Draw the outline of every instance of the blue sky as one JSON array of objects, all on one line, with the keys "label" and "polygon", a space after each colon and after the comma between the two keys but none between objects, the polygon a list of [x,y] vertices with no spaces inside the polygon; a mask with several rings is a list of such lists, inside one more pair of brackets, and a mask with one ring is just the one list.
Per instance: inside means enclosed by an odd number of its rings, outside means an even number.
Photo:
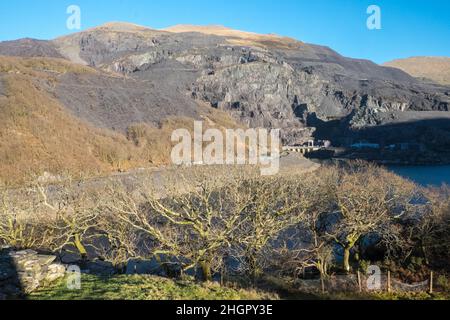
[{"label": "blue sky", "polygon": [[[415,56],[450,56],[450,0],[277,0],[190,0],[69,0],[1,0],[0,5],[0,41],[28,37],[43,39],[50,39],[72,32],[66,28],[66,8],[70,5],[78,5],[81,9],[81,30],[111,21],[123,21],[136,23],[155,28],[161,28],[177,24],[218,24],[237,29],[262,33],[274,33],[293,37],[306,42],[329,46],[345,56],[369,59],[379,63],[394,59]],[[382,30],[370,30],[366,27],[367,7],[374,4],[381,8]]]}]

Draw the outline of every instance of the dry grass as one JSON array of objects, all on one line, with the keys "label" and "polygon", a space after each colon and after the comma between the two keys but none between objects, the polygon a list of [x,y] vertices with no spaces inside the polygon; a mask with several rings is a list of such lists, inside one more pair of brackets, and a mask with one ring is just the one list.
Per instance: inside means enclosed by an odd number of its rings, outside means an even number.
[{"label": "dry grass", "polygon": [[[162,121],[158,127],[153,127],[147,124],[138,124],[129,129],[137,130],[137,136],[132,139],[123,134],[104,129],[97,128],[73,116],[46,90],[46,86],[54,86],[60,74],[69,73],[99,72],[91,68],[71,63],[62,59],[0,57],[0,79],[4,93],[0,98],[0,181],[11,183],[19,183],[31,173],[40,174],[47,172],[54,174],[67,173],[71,175],[85,175],[90,176],[104,174],[113,171],[122,171],[138,167],[165,165],[169,163],[172,144],[170,140],[172,131],[179,128],[193,129],[193,118],[170,118]],[[208,121],[209,125],[233,129],[238,124],[223,112],[199,105],[200,112]]]},{"label": "dry grass", "polygon": [[94,73],[98,72],[94,69],[86,66],[74,64],[62,59],[52,58],[27,58],[0,56],[0,73],[19,74],[37,77],[50,78],[52,74],[63,74],[68,72],[77,74],[84,73]]},{"label": "dry grass", "polygon": [[180,25],[176,25],[163,30],[166,31],[177,33],[195,32],[210,35],[214,35],[226,37],[228,42],[232,44],[237,45],[260,47],[272,47],[286,49],[297,47],[302,43],[291,38],[270,34],[260,34],[249,32],[235,30],[222,26],[218,26],[214,25],[210,26]]},{"label": "dry grass", "polygon": [[450,57],[414,57],[412,58],[395,60],[384,64],[386,66],[397,68],[402,70],[411,75],[415,77],[425,78],[430,79],[441,84],[450,85]]},{"label": "dry grass", "polygon": [[[171,142],[171,136],[173,131],[177,129],[187,129],[193,138],[194,124],[194,119],[186,117],[169,117],[161,122],[158,127],[143,123],[133,125],[128,128],[127,138],[132,141],[137,148],[139,158],[144,159],[150,163],[155,164],[169,164],[170,160],[170,156],[174,143]],[[217,110],[200,105],[199,108],[203,124],[203,129],[216,128],[223,131],[226,129],[240,128],[241,126],[235,122],[232,118],[223,111]]]},{"label": "dry grass", "polygon": [[39,173],[46,171],[57,174],[62,172],[96,174],[122,165],[121,161],[127,160],[126,154],[130,154],[131,144],[125,137],[112,133],[93,128],[69,115],[59,104],[56,100],[43,91],[28,76],[18,75],[5,77],[6,98],[0,99],[0,162],[0,179],[16,183],[31,172]]}]

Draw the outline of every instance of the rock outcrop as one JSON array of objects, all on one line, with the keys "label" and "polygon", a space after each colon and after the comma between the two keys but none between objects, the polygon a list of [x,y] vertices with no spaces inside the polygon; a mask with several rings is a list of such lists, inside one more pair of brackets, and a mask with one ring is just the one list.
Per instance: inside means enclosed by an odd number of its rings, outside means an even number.
[{"label": "rock outcrop", "polygon": [[32,292],[44,283],[52,282],[65,276],[66,268],[64,265],[55,262],[56,256],[39,254],[32,250],[14,251],[8,248],[0,249],[0,300],[8,298],[16,298],[28,293]]}]

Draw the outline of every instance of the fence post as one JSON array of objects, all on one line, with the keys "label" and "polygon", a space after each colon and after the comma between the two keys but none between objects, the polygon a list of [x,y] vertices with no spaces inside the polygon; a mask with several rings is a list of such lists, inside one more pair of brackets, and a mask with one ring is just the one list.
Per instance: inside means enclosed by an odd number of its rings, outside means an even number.
[{"label": "fence post", "polygon": [[387,292],[390,293],[391,291],[391,275],[390,270],[388,270],[387,275]]},{"label": "fence post", "polygon": [[429,293],[432,294],[433,294],[433,278],[434,274],[432,270],[430,273],[430,278],[429,283],[430,281],[429,285],[430,283]]},{"label": "fence post", "polygon": [[357,272],[358,285],[359,287],[359,292],[362,292],[362,288],[361,277],[359,269]]}]

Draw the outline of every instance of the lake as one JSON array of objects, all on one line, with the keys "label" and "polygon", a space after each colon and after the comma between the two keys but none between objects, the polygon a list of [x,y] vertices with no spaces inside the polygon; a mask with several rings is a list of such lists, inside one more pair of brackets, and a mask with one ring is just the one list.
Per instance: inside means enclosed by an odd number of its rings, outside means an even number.
[{"label": "lake", "polygon": [[394,172],[399,175],[409,179],[421,185],[425,186],[429,185],[438,186],[442,185],[444,183],[450,185],[450,165],[443,166],[387,166],[388,169]]}]

